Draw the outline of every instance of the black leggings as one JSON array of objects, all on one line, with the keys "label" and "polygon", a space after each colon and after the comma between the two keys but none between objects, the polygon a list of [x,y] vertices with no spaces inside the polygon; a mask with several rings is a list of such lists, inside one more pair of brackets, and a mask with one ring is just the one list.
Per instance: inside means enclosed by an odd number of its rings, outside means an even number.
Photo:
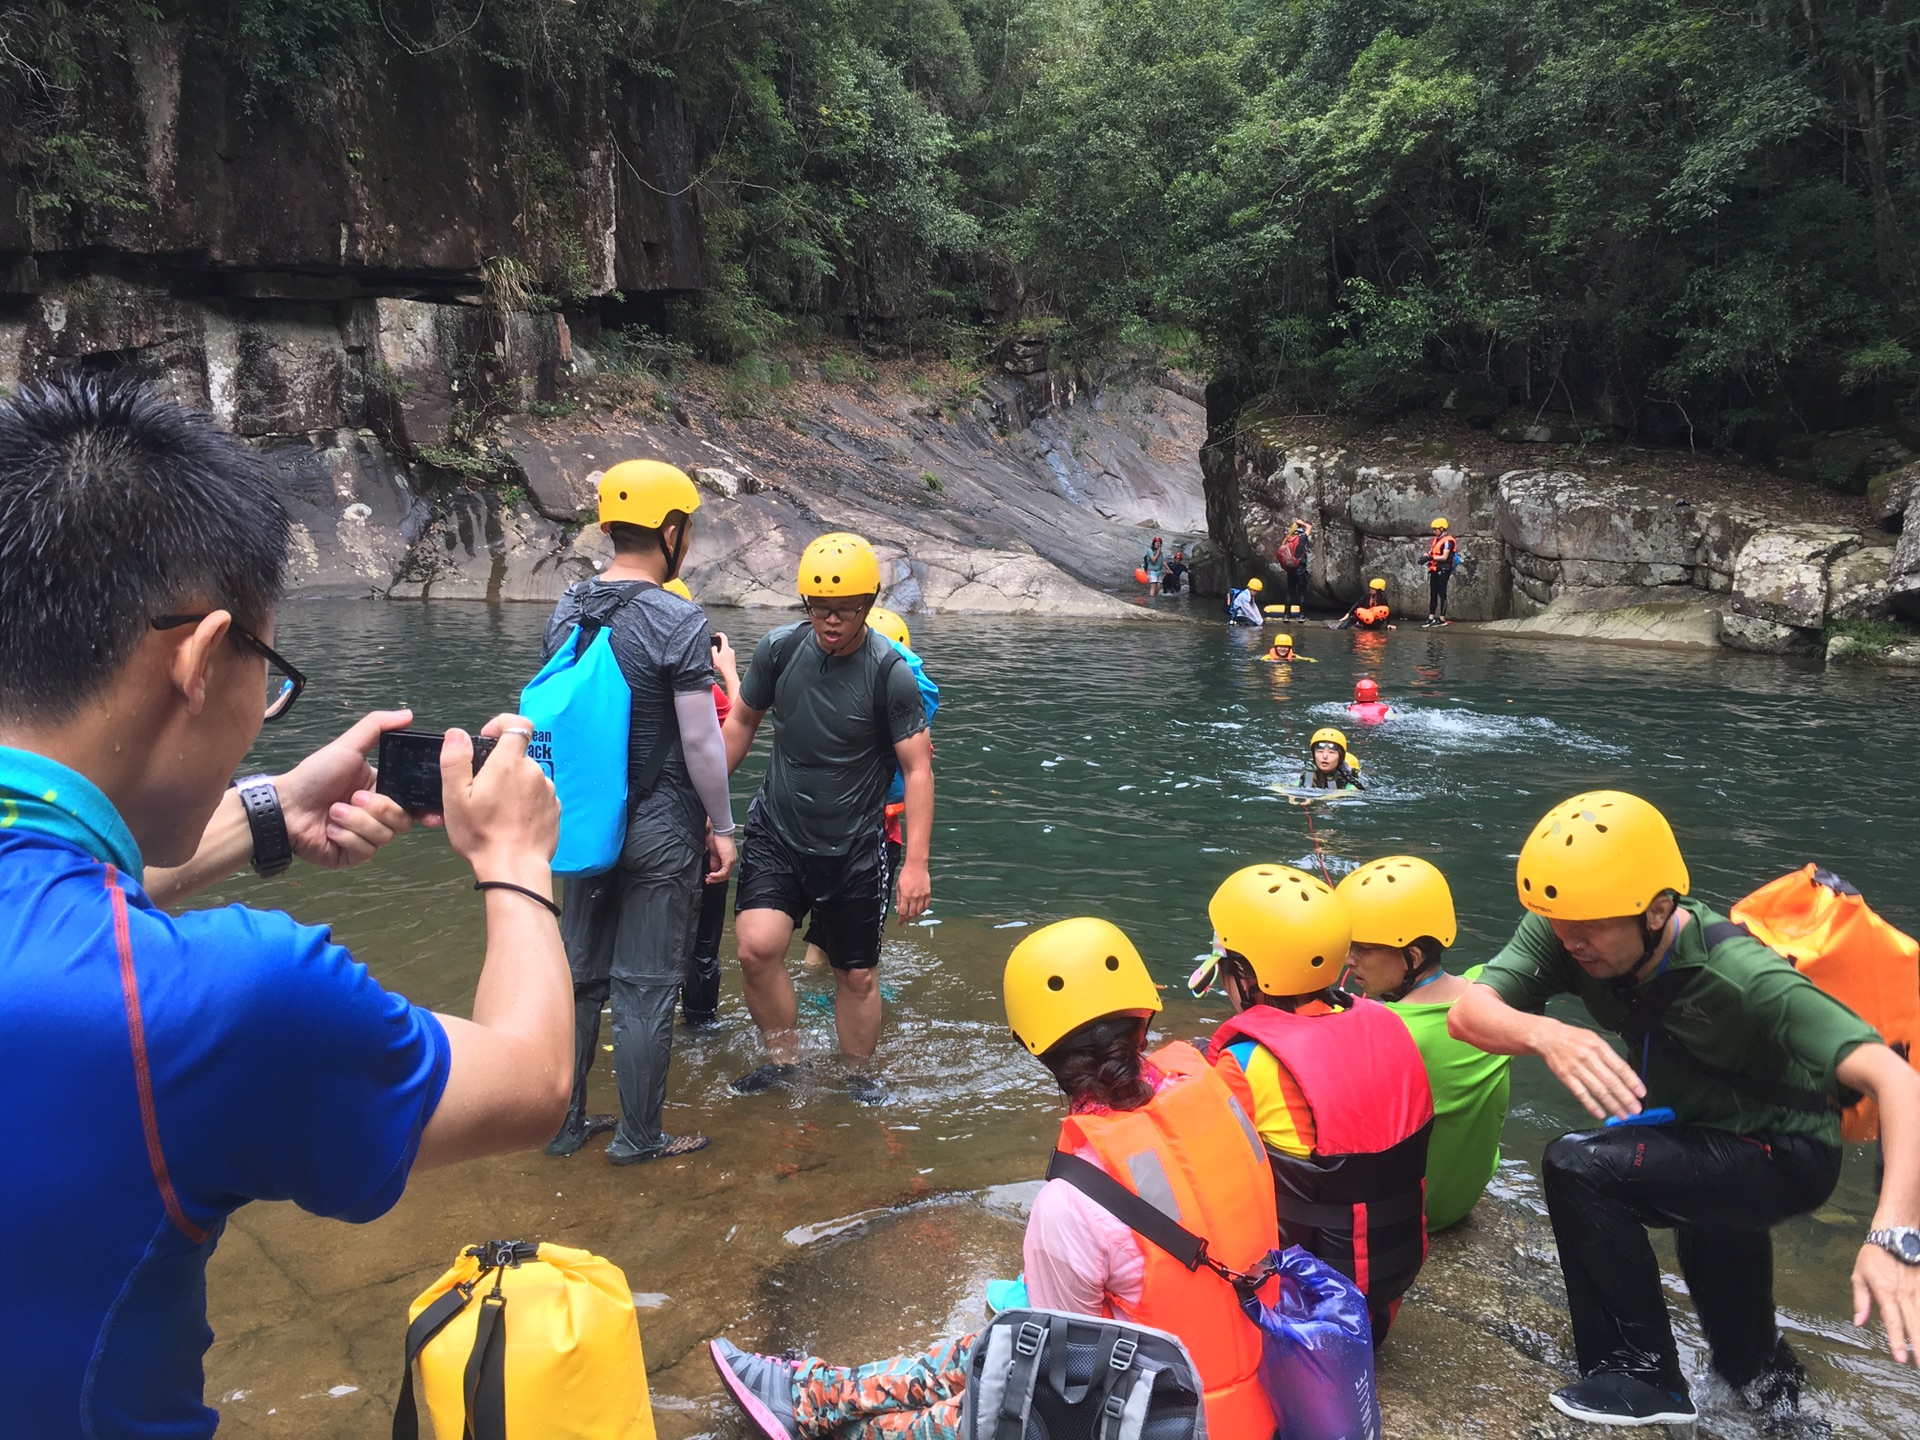
[{"label": "black leggings", "polygon": [[1446,617],[1448,604],[1447,593],[1452,571],[1433,570],[1429,576],[1429,612],[1431,616]]},{"label": "black leggings", "polygon": [[684,1019],[689,1023],[706,1023],[717,1017],[721,975],[719,952],[725,920],[729,881],[703,885],[694,946],[687,959],[685,975],[681,988],[681,1001]]},{"label": "black leggings", "polygon": [[1666,1390],[1685,1391],[1648,1227],[1674,1228],[1680,1265],[1712,1354],[1713,1369],[1736,1388],[1762,1374],[1774,1352],[1777,1336],[1770,1227],[1814,1210],[1831,1195],[1840,1173],[1841,1150],[1811,1137],[1794,1135],[1742,1136],[1709,1128],[1624,1127],[1566,1135],[1545,1148],[1544,1189],[1566,1284],[1579,1367],[1583,1377],[1599,1370],[1628,1373]]},{"label": "black leggings", "polygon": [[1304,564],[1294,569],[1283,572],[1287,583],[1287,603],[1291,606],[1305,607],[1309,580],[1308,570]]}]

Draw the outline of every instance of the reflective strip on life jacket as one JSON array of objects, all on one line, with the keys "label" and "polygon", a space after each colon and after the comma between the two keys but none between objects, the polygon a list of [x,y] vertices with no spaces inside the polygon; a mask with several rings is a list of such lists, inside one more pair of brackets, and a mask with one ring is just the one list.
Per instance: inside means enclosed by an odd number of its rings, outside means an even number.
[{"label": "reflective strip on life jacket", "polygon": [[[1223,1080],[1192,1047],[1176,1041],[1151,1054],[1150,1061],[1172,1080],[1142,1109],[1066,1118],[1057,1147],[1066,1154],[1089,1153],[1108,1174],[1208,1243],[1208,1255],[1230,1269],[1247,1272],[1278,1245],[1272,1178],[1253,1124]],[[1112,1304],[1121,1317],[1178,1335],[1194,1358],[1204,1386],[1207,1434],[1227,1440],[1267,1440],[1276,1425],[1258,1373],[1262,1354],[1261,1332],[1247,1318],[1230,1282],[1206,1267],[1191,1271],[1158,1246],[1143,1241],[1144,1285],[1138,1305]]]},{"label": "reflective strip on life jacket", "polygon": [[1432,1090],[1418,1048],[1402,1020],[1383,1003],[1358,997],[1345,1009],[1306,1017],[1265,1005],[1252,1006],[1218,1028],[1209,1046],[1208,1057],[1217,1064],[1235,1039],[1245,1036],[1265,1047],[1293,1078],[1314,1117],[1314,1154],[1303,1158],[1269,1151],[1283,1242],[1300,1245],[1354,1279],[1378,1309],[1409,1288],[1425,1258],[1424,1186],[1427,1145],[1433,1118]]}]

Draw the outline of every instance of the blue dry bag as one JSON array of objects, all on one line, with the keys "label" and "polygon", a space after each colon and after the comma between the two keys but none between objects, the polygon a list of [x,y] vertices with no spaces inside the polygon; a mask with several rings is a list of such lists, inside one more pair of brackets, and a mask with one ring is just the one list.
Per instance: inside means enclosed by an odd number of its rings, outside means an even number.
[{"label": "blue dry bag", "polygon": [[1278,1305],[1267,1306],[1255,1295],[1242,1303],[1263,1334],[1260,1379],[1279,1419],[1278,1440],[1379,1440],[1381,1417],[1375,1385],[1371,1324],[1366,1299],[1356,1284],[1297,1245],[1269,1257],[1280,1279]]},{"label": "blue dry bag", "polygon": [[628,816],[628,765],[632,694],[610,642],[613,613],[648,586],[642,584],[596,614],[584,613],[573,631],[521,693],[519,709],[535,731],[527,750],[554,783],[561,807],[558,845],[550,868],[561,878],[579,878],[602,873],[615,867],[624,846]]}]

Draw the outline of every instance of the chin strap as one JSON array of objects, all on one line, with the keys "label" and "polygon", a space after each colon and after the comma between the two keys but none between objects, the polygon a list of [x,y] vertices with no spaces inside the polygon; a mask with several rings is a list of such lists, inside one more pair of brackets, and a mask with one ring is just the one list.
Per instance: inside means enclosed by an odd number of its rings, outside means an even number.
[{"label": "chin strap", "polygon": [[1428,962],[1423,958],[1404,958],[1409,957],[1420,957],[1421,953],[1416,947],[1408,946],[1402,951],[1406,967],[1402,982],[1391,991],[1381,997],[1384,1001],[1397,1002],[1404,1000],[1414,991],[1439,976],[1430,972],[1441,968],[1441,961]]}]

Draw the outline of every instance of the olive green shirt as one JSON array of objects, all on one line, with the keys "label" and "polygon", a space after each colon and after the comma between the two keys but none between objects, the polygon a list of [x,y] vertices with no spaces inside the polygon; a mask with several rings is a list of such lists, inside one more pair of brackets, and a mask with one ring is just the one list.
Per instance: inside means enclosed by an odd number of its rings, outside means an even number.
[{"label": "olive green shirt", "polygon": [[[1664,1012],[1664,1027],[1691,1055],[1718,1069],[1842,1098],[1836,1067],[1859,1045],[1880,1043],[1877,1032],[1770,948],[1744,935],[1724,942],[1709,955],[1703,931],[1723,918],[1697,901],[1680,901],[1692,919],[1675,940],[1666,969],[1700,972]],[[1748,1134],[1778,1133],[1809,1134],[1839,1144],[1838,1111],[1818,1114],[1756,1099],[1691,1066],[1656,1043],[1627,1058],[1646,1082],[1645,1107],[1671,1106],[1679,1123]],[[1530,913],[1478,979],[1517,1009],[1539,1014],[1555,994],[1577,994],[1598,1026],[1618,1034],[1629,1013],[1617,982],[1590,977],[1568,954],[1545,919]]]}]

